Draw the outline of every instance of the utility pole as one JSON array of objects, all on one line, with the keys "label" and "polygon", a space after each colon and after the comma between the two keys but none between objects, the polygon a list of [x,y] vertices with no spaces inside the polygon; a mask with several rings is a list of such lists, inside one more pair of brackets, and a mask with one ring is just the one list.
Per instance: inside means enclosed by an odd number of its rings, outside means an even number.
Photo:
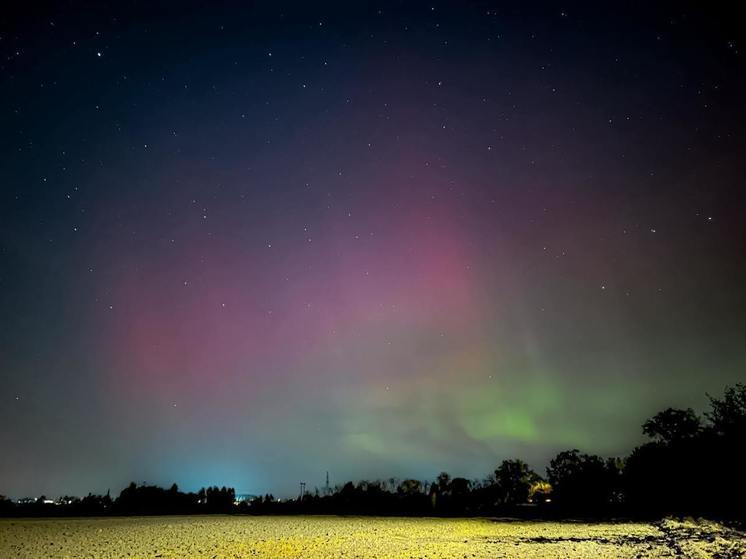
[{"label": "utility pole", "polygon": [[329,473],[330,472],[326,471],[325,494],[325,495],[329,495],[330,494],[329,477]]},{"label": "utility pole", "polygon": [[305,492],[306,483],[304,482],[300,482],[300,500],[302,500],[304,496]]}]

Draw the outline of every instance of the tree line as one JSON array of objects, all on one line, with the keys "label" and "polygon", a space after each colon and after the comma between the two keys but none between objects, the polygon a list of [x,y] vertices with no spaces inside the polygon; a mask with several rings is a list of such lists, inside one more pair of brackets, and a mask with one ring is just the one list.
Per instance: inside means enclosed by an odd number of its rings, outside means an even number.
[{"label": "tree line", "polygon": [[0,515],[9,516],[80,516],[193,514],[232,513],[236,512],[236,500],[234,488],[214,487],[201,488],[198,492],[182,492],[175,483],[169,489],[147,484],[138,485],[132,481],[114,500],[109,493],[102,495],[89,494],[85,497],[63,496],[53,501],[43,495],[35,499],[24,499],[14,502],[0,495]]},{"label": "tree line", "polygon": [[239,503],[232,488],[209,487],[196,493],[181,492],[175,484],[169,490],[155,486],[130,484],[117,497],[90,495],[84,498],[64,497],[53,503],[44,497],[26,502],[14,502],[0,496],[0,515],[94,515],[239,513],[250,514],[340,514],[484,516],[503,515],[544,518],[581,517],[591,518],[622,517],[652,518],[667,515],[694,515],[745,521],[746,517],[746,487],[743,479],[746,442],[746,384],[727,387],[722,397],[709,397],[710,408],[701,417],[691,409],[666,409],[644,422],[642,430],[649,440],[636,448],[626,457],[602,457],[573,449],[560,452],[550,462],[543,476],[519,459],[505,460],[483,480],[471,480],[442,473],[432,483],[413,479],[348,482],[331,490],[315,490],[292,499],[278,500],[269,494]]}]

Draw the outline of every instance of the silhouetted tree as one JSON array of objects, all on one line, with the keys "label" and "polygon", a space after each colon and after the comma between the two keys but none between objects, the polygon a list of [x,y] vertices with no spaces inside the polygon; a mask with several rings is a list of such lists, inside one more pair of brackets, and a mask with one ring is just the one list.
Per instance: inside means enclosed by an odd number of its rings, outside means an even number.
[{"label": "silhouetted tree", "polygon": [[445,472],[441,472],[437,477],[436,481],[438,490],[441,495],[447,495],[450,487],[450,482],[451,478],[449,474]]},{"label": "silhouetted tree", "polygon": [[611,504],[617,483],[616,472],[609,467],[609,463],[604,461],[600,456],[584,454],[575,449],[561,452],[551,461],[547,471],[549,481],[553,489],[554,497],[561,506],[569,510],[576,510],[588,513],[597,513],[602,511]]},{"label": "silhouetted tree", "polygon": [[10,515],[14,512],[15,508],[15,503],[14,503],[4,495],[0,495],[0,516],[5,516]]},{"label": "silhouetted tree", "polygon": [[652,441],[635,448],[627,459],[624,474],[624,493],[629,507],[636,512],[654,516],[665,514],[702,514],[711,508],[708,502],[713,498],[707,494],[712,491],[713,461],[720,462],[722,452],[711,425],[703,426],[698,416],[690,409],[683,410],[669,408],[657,414],[643,424],[643,433],[650,437]]},{"label": "silhouetted tree", "polygon": [[686,439],[690,439],[695,437],[700,433],[701,427],[701,423],[699,418],[691,408],[685,409],[679,409],[670,408],[658,413],[643,424],[643,433],[653,439],[663,443],[670,444]]},{"label": "silhouetted tree", "polygon": [[540,480],[540,476],[530,469],[528,465],[521,460],[516,459],[512,460],[504,460],[494,472],[494,479],[497,489],[497,495],[501,504],[512,506],[518,504],[527,502],[531,485]]},{"label": "silhouetted tree", "polygon": [[741,437],[743,442],[743,438],[746,434],[746,385],[739,383],[734,386],[726,387],[723,398],[718,399],[708,395],[710,401],[711,409],[706,415],[710,421],[715,432],[721,435],[729,437]]},{"label": "silhouetted tree", "polygon": [[452,479],[449,485],[449,492],[451,496],[458,496],[462,497],[468,494],[470,490],[471,485],[471,481],[465,478],[457,477]]},{"label": "silhouetted tree", "polygon": [[401,495],[405,496],[409,496],[422,493],[422,484],[419,480],[411,479],[406,479],[399,484],[397,488],[397,492]]},{"label": "silhouetted tree", "polygon": [[207,512],[216,513],[227,513],[232,512],[235,502],[235,492],[233,488],[219,487],[215,486],[206,488],[204,493],[205,497],[205,507]]}]

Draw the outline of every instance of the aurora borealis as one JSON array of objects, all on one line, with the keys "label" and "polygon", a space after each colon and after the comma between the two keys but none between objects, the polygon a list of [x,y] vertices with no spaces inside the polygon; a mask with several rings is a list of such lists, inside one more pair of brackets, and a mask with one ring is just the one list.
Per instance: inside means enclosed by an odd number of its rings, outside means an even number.
[{"label": "aurora borealis", "polygon": [[640,424],[664,406],[704,408],[706,396],[746,377],[746,262],[744,255],[746,85],[742,14],[727,4],[706,8],[690,1],[599,8],[588,4],[476,2],[137,4],[61,5],[0,16],[0,492],[14,496],[117,491],[133,480],[195,488],[208,484],[231,485],[239,492],[293,494],[299,480],[321,487],[327,470],[333,481],[394,476],[431,479],[441,470],[468,477],[484,476],[503,458],[522,457],[539,470],[558,451],[572,447],[609,455],[626,453],[641,440]]}]

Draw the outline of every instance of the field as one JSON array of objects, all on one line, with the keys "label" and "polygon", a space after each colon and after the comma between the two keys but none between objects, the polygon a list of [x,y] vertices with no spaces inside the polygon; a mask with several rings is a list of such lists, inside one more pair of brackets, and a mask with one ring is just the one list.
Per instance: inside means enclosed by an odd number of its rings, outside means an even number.
[{"label": "field", "polygon": [[87,519],[0,519],[0,558],[7,558],[193,558],[400,558],[562,558],[566,557],[637,558],[652,557],[735,558],[746,557],[746,535],[707,521],[665,521],[658,523],[577,523],[498,521],[486,519],[283,517],[204,516],[200,517],[143,517]]}]

